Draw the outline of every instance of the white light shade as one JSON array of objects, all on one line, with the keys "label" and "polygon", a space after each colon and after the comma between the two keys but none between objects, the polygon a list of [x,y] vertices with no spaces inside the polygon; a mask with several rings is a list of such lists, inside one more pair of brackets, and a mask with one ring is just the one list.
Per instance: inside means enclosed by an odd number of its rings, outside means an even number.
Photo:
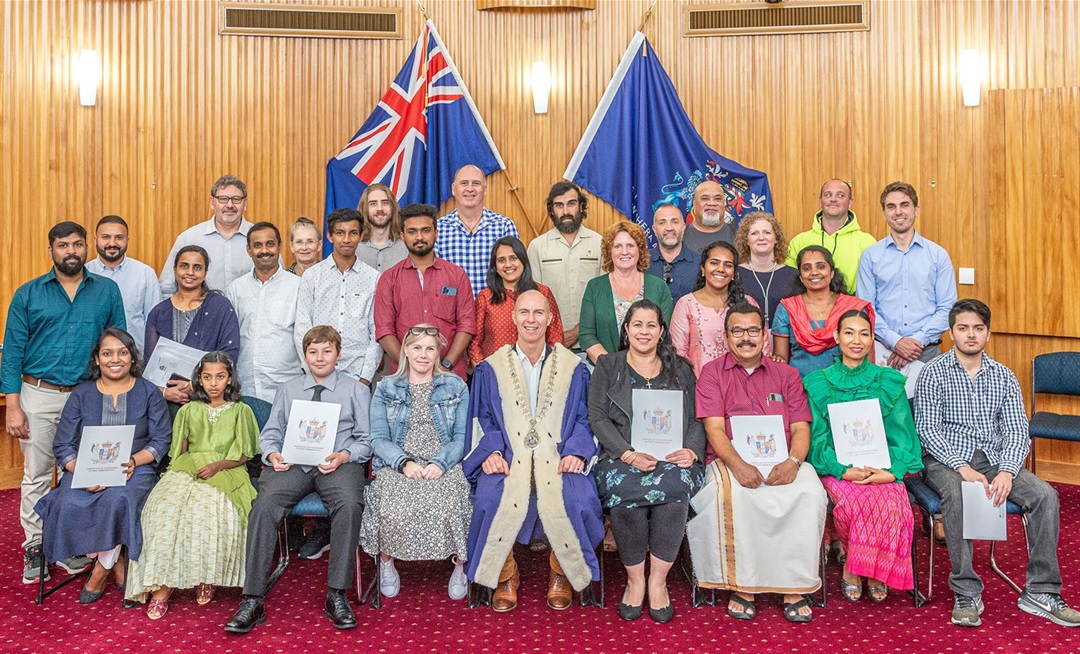
[{"label": "white light shade", "polygon": [[534,109],[534,113],[539,114],[545,114],[548,110],[548,102],[551,84],[550,73],[547,64],[541,61],[533,62],[531,74],[531,83],[533,95]]},{"label": "white light shade", "polygon": [[981,87],[984,71],[984,65],[982,57],[977,50],[963,50],[959,52],[958,63],[958,75],[962,90],[963,106],[974,107],[980,104]]},{"label": "white light shade", "polygon": [[96,106],[97,87],[101,76],[101,67],[97,51],[88,49],[80,50],[75,66],[75,77],[79,87],[80,105],[85,106]]}]

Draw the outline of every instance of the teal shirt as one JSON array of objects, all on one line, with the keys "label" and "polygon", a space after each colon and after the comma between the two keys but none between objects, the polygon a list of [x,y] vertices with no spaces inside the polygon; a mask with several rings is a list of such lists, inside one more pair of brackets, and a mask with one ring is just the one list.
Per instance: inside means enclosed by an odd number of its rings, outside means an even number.
[{"label": "teal shirt", "polygon": [[[609,274],[604,274],[589,281],[582,299],[579,329],[579,346],[583,351],[599,342],[609,353],[618,351],[619,331],[614,308],[614,298],[611,288]],[[657,304],[661,309],[665,322],[670,322],[673,306],[672,295],[665,282],[660,278],[648,274],[644,276],[644,298]]]},{"label": "teal shirt", "polygon": [[75,386],[86,378],[92,349],[103,329],[110,327],[126,328],[125,310],[119,287],[112,281],[86,271],[72,301],[52,270],[44,275],[28,282],[18,288],[9,306],[0,367],[0,393],[20,393],[22,384],[21,375],[25,374],[60,386]]}]

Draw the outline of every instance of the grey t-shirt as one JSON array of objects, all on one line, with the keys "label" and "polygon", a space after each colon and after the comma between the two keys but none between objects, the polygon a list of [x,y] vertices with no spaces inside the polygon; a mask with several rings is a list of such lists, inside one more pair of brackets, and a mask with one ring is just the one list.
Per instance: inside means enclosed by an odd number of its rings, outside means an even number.
[{"label": "grey t-shirt", "polygon": [[702,249],[708,245],[716,241],[725,241],[734,245],[736,231],[734,226],[726,223],[716,232],[704,232],[700,231],[696,228],[695,223],[690,223],[686,228],[683,241],[684,247],[688,247],[700,255]]}]

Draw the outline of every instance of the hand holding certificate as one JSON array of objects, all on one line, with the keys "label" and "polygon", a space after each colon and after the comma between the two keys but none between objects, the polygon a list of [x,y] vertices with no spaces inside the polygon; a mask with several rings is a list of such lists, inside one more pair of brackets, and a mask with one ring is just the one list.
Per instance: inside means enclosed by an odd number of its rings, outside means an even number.
[{"label": "hand holding certificate", "polygon": [[837,461],[842,464],[860,467],[871,467],[886,470],[892,466],[879,401],[874,399],[828,404],[829,419]]},{"label": "hand holding certificate", "polygon": [[730,416],[732,446],[744,461],[758,468],[763,477],[767,477],[774,466],[783,462],[789,458],[788,447],[782,415],[756,415],[752,416]]},{"label": "hand holding certificate", "polygon": [[341,406],[337,403],[302,400],[293,400],[289,413],[289,419],[282,448],[281,455],[286,463],[307,466],[318,466],[326,463],[326,458],[332,453],[336,439]]},{"label": "hand holding certificate", "polygon": [[992,498],[987,495],[986,488],[982,482],[974,482],[962,481],[963,523],[963,538],[971,540],[1005,540],[1007,536],[1006,521],[1006,505],[1004,501],[1000,506],[994,507]]},{"label": "hand holding certificate", "polygon": [[119,426],[88,426],[83,428],[71,488],[82,488],[125,486],[128,478],[123,466],[131,457],[135,429],[135,425],[121,425]]},{"label": "hand holding certificate", "polygon": [[631,445],[635,451],[649,455],[661,462],[670,454],[683,447],[683,395],[681,391],[667,390],[632,389],[632,404]]},{"label": "hand holding certificate", "polygon": [[160,338],[146,365],[143,377],[160,387],[166,387],[170,379],[175,377],[189,381],[195,368],[206,353],[166,338]]}]

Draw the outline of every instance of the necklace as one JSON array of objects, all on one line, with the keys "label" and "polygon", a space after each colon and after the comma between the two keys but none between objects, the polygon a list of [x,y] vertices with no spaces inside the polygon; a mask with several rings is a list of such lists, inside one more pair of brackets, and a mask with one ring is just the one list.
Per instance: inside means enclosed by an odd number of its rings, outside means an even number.
[{"label": "necklace", "polygon": [[767,327],[770,323],[770,311],[769,294],[777,266],[774,261],[769,272],[768,284],[763,286],[758,275],[759,271],[753,268],[753,265],[751,264],[752,275],[763,294],[763,300],[761,308],[763,312],[764,323]]},{"label": "necklace", "polygon": [[647,374],[631,361],[628,356],[628,365],[639,375],[645,380],[645,389],[652,389],[652,381],[658,377],[662,368],[662,362],[657,358],[654,362],[650,362],[650,368],[651,374]]},{"label": "necklace", "polygon": [[824,308],[819,308],[811,304],[808,299],[804,295],[804,303],[808,309],[818,316],[820,320],[825,320],[831,308],[835,302],[835,297],[831,292]]},{"label": "necklace", "polygon": [[525,445],[530,449],[536,449],[540,443],[539,436],[535,428],[537,423],[543,420],[551,404],[558,369],[554,360],[557,356],[556,351],[552,351],[549,356],[553,358],[551,373],[548,380],[543,399],[537,403],[538,413],[533,415],[529,402],[525,395],[527,389],[517,374],[517,367],[521,365],[519,361],[515,360],[515,348],[508,348],[507,355],[509,362],[509,368],[516,396],[517,405],[522,414],[529,422],[530,428],[525,439]]}]

